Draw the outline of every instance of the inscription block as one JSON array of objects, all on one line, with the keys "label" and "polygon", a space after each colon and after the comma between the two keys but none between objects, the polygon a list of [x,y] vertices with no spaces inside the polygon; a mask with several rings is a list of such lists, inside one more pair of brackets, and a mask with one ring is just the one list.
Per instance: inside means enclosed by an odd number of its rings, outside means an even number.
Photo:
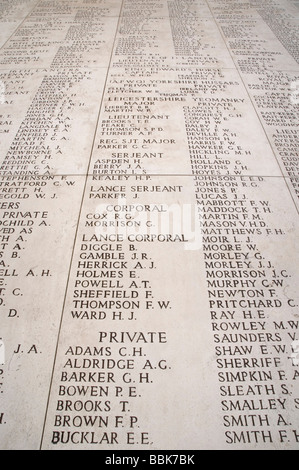
[{"label": "inscription block", "polygon": [[298,198],[298,123],[299,89],[298,43],[298,1],[278,0],[236,2],[231,0],[78,0],[52,1],[14,0],[0,3],[0,358],[0,448],[4,450],[100,450],[104,452],[140,451],[184,450],[299,450]]}]

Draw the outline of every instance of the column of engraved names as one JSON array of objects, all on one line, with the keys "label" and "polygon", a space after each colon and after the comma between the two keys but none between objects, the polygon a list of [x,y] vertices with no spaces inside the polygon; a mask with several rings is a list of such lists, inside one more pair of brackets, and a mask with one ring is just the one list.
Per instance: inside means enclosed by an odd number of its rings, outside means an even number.
[{"label": "column of engraved names", "polygon": [[[2,417],[1,424],[1,435],[4,448],[22,447],[35,448],[39,444],[42,427],[57,333],[67,273],[67,264],[62,262],[62,253],[65,261],[71,254],[70,238],[74,235],[72,227],[77,216],[76,211],[82,186],[76,178],[49,176],[15,175],[0,177],[0,209],[1,213],[0,228],[1,249],[0,254],[0,282],[1,286],[0,305],[2,322],[1,331],[1,338],[3,342],[2,373],[0,404]],[[72,194],[73,208],[66,211],[63,204],[64,198]],[[32,433],[24,445],[24,436],[33,425],[36,432]],[[57,256],[49,258],[44,254],[45,248],[50,252],[55,252]],[[23,418],[16,429],[15,415]],[[41,299],[32,306],[32,298],[41,295]],[[61,218],[57,218],[57,207],[61,204],[60,212]],[[32,400],[39,400],[39,406],[32,406]],[[35,386],[37,380],[41,382],[39,387]],[[22,385],[25,380],[27,385],[26,390]],[[58,272],[61,282],[56,281]],[[31,257],[34,250],[34,263]]]},{"label": "column of engraved names", "polygon": [[[224,145],[230,137],[230,156],[233,150],[237,151],[228,128],[222,136],[216,120],[215,127],[206,128],[195,124],[202,112],[201,108],[191,110],[186,108],[185,115],[192,169],[194,176],[197,200],[201,218],[205,264],[212,330],[219,387],[219,396],[226,445],[259,444],[264,445],[289,441],[294,448],[298,441],[298,400],[296,390],[298,373],[296,361],[292,363],[292,346],[297,337],[298,324],[294,315],[297,304],[292,294],[286,295],[286,289],[292,281],[292,274],[263,248],[263,240],[266,236],[274,245],[287,237],[285,228],[277,227],[273,215],[278,201],[272,203],[267,180],[262,177],[236,176],[247,167],[239,163],[239,168],[232,164],[232,159],[223,161]],[[200,149],[204,142],[209,142],[210,153],[204,158]],[[257,189],[266,196],[257,199],[255,192]],[[202,163],[205,158],[207,163],[204,172]],[[225,115],[222,111],[219,116],[221,122]],[[205,114],[210,109],[206,105]]]},{"label": "column of engraved names", "polygon": [[12,0],[9,2],[1,2],[0,9],[0,46],[5,43],[11,35],[32,9],[38,2],[38,0]]},{"label": "column of engraved names", "polygon": [[[204,63],[218,64],[217,58],[210,55],[205,43],[204,53],[196,37],[197,23],[188,10],[183,12],[179,9],[179,13],[184,13],[184,19],[192,23],[188,29],[192,44],[192,54],[196,50],[196,57],[191,56],[188,47],[188,41],[181,46],[173,48],[173,40],[184,42],[182,29],[165,27],[165,18],[155,17],[155,12],[147,15],[140,9],[141,15],[129,16],[128,10],[134,6],[125,4],[119,30],[110,70],[91,163],[94,177],[93,197],[99,196],[103,189],[103,182],[117,183],[135,180],[128,178],[130,174],[138,173],[151,175],[160,174],[159,183],[155,182],[155,176],[142,177],[130,190],[135,192],[131,209],[123,207],[128,206],[126,197],[121,198],[121,190],[117,190],[115,196],[110,192],[104,197],[111,198],[111,205],[118,208],[117,216],[130,215],[150,199],[160,201],[159,192],[165,201],[168,193],[173,192],[182,200],[187,179],[177,179],[177,183],[170,185],[170,174],[190,174],[190,167],[186,142],[186,137],[181,124],[183,117],[183,104],[194,100],[193,95],[194,89],[209,89],[210,85],[209,79],[218,71],[192,69],[185,66]],[[188,308],[183,298],[179,303],[169,279],[169,273],[166,267],[179,265],[178,248],[169,255],[169,259],[177,262],[166,261],[167,245],[174,243],[170,238],[164,246],[160,243],[166,235],[162,232],[152,245],[157,245],[154,261],[157,268],[164,268],[165,292],[172,292],[171,300],[160,301],[150,316],[151,327],[169,317],[169,324],[164,325],[168,340],[164,350],[175,349],[174,323],[177,317],[182,333],[192,317],[193,306]],[[172,374],[181,374],[189,385],[192,376],[192,383],[196,384],[199,380],[192,361],[188,362],[187,347],[183,358],[175,356],[175,368],[170,361],[171,372],[167,368],[163,376],[168,377],[169,383],[175,384]],[[174,409],[178,410],[173,415],[173,420],[180,419],[180,429],[184,429],[185,421],[189,416],[188,410],[181,412],[182,401]],[[201,431],[197,429],[188,430],[189,439]],[[158,355],[153,347],[148,354],[149,360]],[[186,445],[185,439],[173,438],[177,445]],[[144,389],[142,396],[149,407],[151,402]],[[165,410],[164,423],[168,418],[168,407],[163,407],[160,400],[160,408]],[[142,256],[148,256],[151,244],[147,243]],[[171,317],[157,315],[165,310],[173,313]],[[189,364],[185,374],[181,369],[181,361]],[[184,242],[182,235],[176,234],[175,243]],[[176,384],[171,402],[176,398],[179,389]],[[192,283],[188,283],[187,289],[191,300]],[[178,304],[181,308],[180,313],[176,318],[174,314]],[[162,391],[155,388],[156,402]],[[159,435],[160,430],[158,424],[152,434]],[[188,265],[186,253],[181,263]],[[159,445],[159,439],[153,438],[153,445]],[[147,268],[149,277],[156,272]],[[111,221],[102,220],[102,228]],[[149,311],[154,307],[150,298]],[[183,51],[187,57],[178,57]],[[164,212],[164,204],[158,204]],[[159,369],[156,361],[153,367]],[[162,389],[162,376],[159,380]],[[188,345],[193,343],[190,337]],[[149,416],[148,423],[153,422]],[[147,319],[143,315],[143,323]],[[193,406],[198,406],[198,400]]]},{"label": "column of engraved names", "polygon": [[[74,173],[75,168],[81,167],[80,157],[87,144],[87,135],[94,130],[94,119],[88,122],[84,119],[79,123],[78,115],[83,117],[85,112],[97,112],[96,102],[89,97],[91,93],[97,96],[103,81],[103,68],[108,61],[109,53],[109,42],[112,38],[112,29],[107,31],[110,26],[115,26],[117,18],[111,17],[104,18],[109,10],[102,7],[91,7],[87,5],[78,9],[71,8],[71,4],[60,5],[55,3],[50,7],[41,3],[29,16],[25,23],[16,32],[9,45],[2,52],[2,65],[14,65],[17,69],[8,74],[2,73],[8,99],[12,79],[24,84],[30,75],[33,81],[37,80],[36,92],[1,164],[2,175],[14,172],[36,174],[51,174],[59,169],[61,173]],[[19,42],[25,40],[30,53],[28,57],[23,56],[23,49],[19,49]],[[81,95],[78,89],[83,87],[91,92]],[[40,71],[33,68],[39,65],[48,67]],[[78,126],[83,135],[78,139]],[[101,54],[101,63],[97,57],[97,53]],[[39,19],[43,12],[44,20]],[[76,142],[76,151],[74,156],[74,146]],[[57,39],[53,41],[53,32]],[[29,92],[21,90],[21,94]]]},{"label": "column of engraved names", "polygon": [[[55,288],[57,296],[54,301],[55,276],[58,271],[63,278],[65,274],[65,266],[61,266],[59,260],[59,251],[55,250],[57,231],[67,224],[72,227],[74,214],[73,209],[66,213],[60,208],[61,220],[56,219],[57,208],[66,192],[70,194],[75,188],[81,190],[77,180],[40,174],[36,165],[38,156],[44,163],[49,157],[51,147],[42,145],[48,129],[55,129],[50,121],[55,108],[63,99],[62,87],[66,84],[58,80],[55,88],[60,87],[60,98],[54,93],[41,92],[40,100],[34,95],[45,72],[31,67],[38,61],[40,44],[28,44],[27,37],[23,37],[28,25],[18,30],[13,37],[1,51],[1,79],[4,85],[4,95],[1,104],[1,148],[5,157],[1,164],[1,249],[1,312],[3,316],[2,328],[3,344],[5,348],[1,402],[1,432],[3,445],[6,449],[24,445],[24,435],[28,435],[30,428],[35,424],[36,433],[31,433],[25,445],[35,447],[39,442],[50,371],[59,317],[59,304],[57,310],[57,300],[63,296],[63,283]],[[60,236],[60,247],[64,247],[65,257],[69,252],[70,242],[65,235],[71,231],[65,230],[65,234]],[[40,302],[33,308],[31,304],[32,295],[38,292],[43,292]],[[32,407],[32,401],[35,401],[33,390],[38,390],[41,407]],[[57,257],[50,260],[44,253],[45,243],[50,253],[56,251]],[[24,48],[17,47],[20,36],[28,46],[25,58]],[[25,394],[22,385],[25,375],[28,387]],[[49,333],[41,340],[41,326]],[[36,386],[36,371],[42,383],[40,387]],[[16,413],[21,422],[16,430],[15,421]],[[35,255],[34,267],[32,263],[33,246]],[[43,86],[47,89],[50,81],[46,81]],[[72,197],[75,208],[77,195]],[[44,301],[48,304],[45,310]],[[46,350],[50,356],[44,355]]]},{"label": "column of engraved names", "polygon": [[[161,417],[152,399],[164,393],[157,385],[167,382],[172,365],[166,356],[170,349],[167,319],[171,312],[171,302],[166,293],[162,294],[159,280],[162,264],[160,253],[184,243],[184,236],[178,232],[172,235],[148,230],[157,214],[166,213],[166,204],[161,204],[161,196],[175,199],[182,190],[182,183],[165,182],[163,177],[157,181],[144,173],[161,173],[161,165],[168,165],[170,155],[177,152],[176,143],[180,136],[178,123],[173,121],[170,111],[183,97],[173,96],[169,88],[173,78],[159,77],[158,68],[165,59],[158,54],[151,61],[155,66],[155,73],[151,75],[148,60],[148,49],[152,58],[161,38],[147,27],[152,24],[163,35],[161,18],[153,18],[154,11],[142,2],[124,3],[123,14],[120,22],[101,110],[90,167],[93,175],[88,181],[73,264],[69,293],[65,311],[55,376],[44,444],[57,447],[78,446],[101,448],[160,445],[154,438],[161,433],[159,424]],[[170,127],[174,124],[176,131],[174,137]],[[134,14],[136,9],[142,13],[140,17]],[[141,22],[146,29],[139,28]],[[147,8],[140,11],[140,5]]]},{"label": "column of engraved names", "polygon": [[[128,180],[122,176],[108,176],[94,177],[89,182],[86,201],[81,220],[81,229],[78,235],[68,298],[64,315],[50,409],[48,415],[45,445],[60,447],[79,446],[99,448],[140,446],[147,447],[153,444],[152,435],[154,431],[146,428],[153,420],[148,413],[155,415],[156,411],[143,409],[142,401],[152,402],[153,390],[159,380],[163,381],[172,366],[167,359],[168,339],[165,321],[172,302],[155,293],[153,282],[159,274],[159,266],[154,255],[156,243],[171,245],[183,243],[183,236],[147,235],[146,226],[149,216],[148,212],[163,211],[163,205],[107,201],[109,194],[118,194],[125,202],[131,199],[136,187],[141,188],[145,181],[145,177],[135,176]],[[147,212],[141,218],[137,217],[136,212]]]},{"label": "column of engraved names", "polygon": [[[85,178],[79,175],[87,166],[92,135],[95,127],[99,103],[94,97],[100,98],[109,51],[113,30],[104,38],[103,15],[109,14],[109,9],[92,7],[86,4],[78,8],[75,2],[35,2],[38,4],[2,49],[0,58],[1,78],[4,84],[4,98],[1,104],[1,149],[4,156],[0,166],[1,174],[0,190],[1,208],[0,232],[1,236],[1,312],[3,319],[1,334],[5,353],[5,363],[2,368],[1,409],[1,435],[4,448],[37,448],[40,440],[63,300],[73,242]],[[107,49],[100,62],[92,60],[93,68],[89,67],[91,57],[100,46]],[[106,30],[112,25],[116,26],[116,18],[112,17],[106,20]],[[68,55],[68,61],[62,60],[63,52]],[[16,428],[16,415],[20,422]],[[89,121],[82,119],[86,113]],[[76,131],[79,127],[82,135]]]},{"label": "column of engraved names", "polygon": [[[164,5],[157,2],[147,2],[141,1],[132,3],[124,1],[124,5],[115,44],[97,136],[92,169],[94,175],[99,174],[134,174],[157,173],[157,164],[159,164],[159,172],[167,173],[167,159],[172,152],[177,152],[176,146],[177,138],[170,134],[169,127],[174,124],[177,128],[175,133],[180,132],[179,126],[175,123],[169,111],[184,98],[179,97],[169,91],[169,85],[172,81],[172,77],[166,77],[164,73],[160,74],[161,66],[165,63],[169,39],[168,20],[160,17]],[[162,43],[165,37],[167,44]]]}]

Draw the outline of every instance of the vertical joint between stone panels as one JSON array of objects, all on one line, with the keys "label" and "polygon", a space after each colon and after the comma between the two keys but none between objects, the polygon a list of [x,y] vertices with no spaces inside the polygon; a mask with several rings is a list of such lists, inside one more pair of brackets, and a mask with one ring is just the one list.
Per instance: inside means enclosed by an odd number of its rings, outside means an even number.
[{"label": "vertical joint between stone panels", "polygon": [[41,436],[39,449],[42,450],[43,443],[45,430],[52,387],[54,373],[58,348],[62,325],[63,318],[68,290],[69,283],[71,270],[73,262],[75,246],[77,237],[78,231],[86,189],[88,179],[90,175],[89,173],[89,169],[93,152],[95,140],[105,92],[109,70],[114,50],[114,47],[119,27],[124,0],[122,0],[121,4],[113,42],[111,47],[111,51],[109,63],[107,67],[106,76],[101,99],[92,143],[90,153],[89,161],[86,174],[82,175],[85,179],[79,211],[77,221],[70,262],[69,265],[68,274],[65,291],[62,308],[60,321],[58,331],[54,356],[52,369],[47,401],[44,418],[42,431]]},{"label": "vertical joint between stone panels", "polygon": [[292,200],[298,214],[299,214],[299,209],[292,193],[289,186],[287,179],[288,179],[284,174],[281,164],[277,158],[276,153],[265,129],[263,122],[262,122],[258,113],[254,102],[253,101],[241,74],[239,68],[236,63],[235,59],[230,49],[227,44],[226,38],[225,38],[216,18],[210,6],[209,0],[205,0],[210,11],[216,25],[225,45],[230,56],[235,66],[235,69],[237,72],[241,82],[252,105],[256,115],[263,130],[265,136],[270,147],[281,174],[281,178],[283,179]]}]

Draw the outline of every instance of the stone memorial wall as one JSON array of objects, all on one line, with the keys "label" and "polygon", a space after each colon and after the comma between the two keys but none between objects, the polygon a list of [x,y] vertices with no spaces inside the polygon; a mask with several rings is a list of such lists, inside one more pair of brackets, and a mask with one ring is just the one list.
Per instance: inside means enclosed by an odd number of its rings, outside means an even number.
[{"label": "stone memorial wall", "polygon": [[12,0],[0,2],[0,443],[1,449],[82,450],[237,449],[299,450],[299,336],[298,251],[299,167],[298,139],[299,107],[299,19],[298,0]]}]

